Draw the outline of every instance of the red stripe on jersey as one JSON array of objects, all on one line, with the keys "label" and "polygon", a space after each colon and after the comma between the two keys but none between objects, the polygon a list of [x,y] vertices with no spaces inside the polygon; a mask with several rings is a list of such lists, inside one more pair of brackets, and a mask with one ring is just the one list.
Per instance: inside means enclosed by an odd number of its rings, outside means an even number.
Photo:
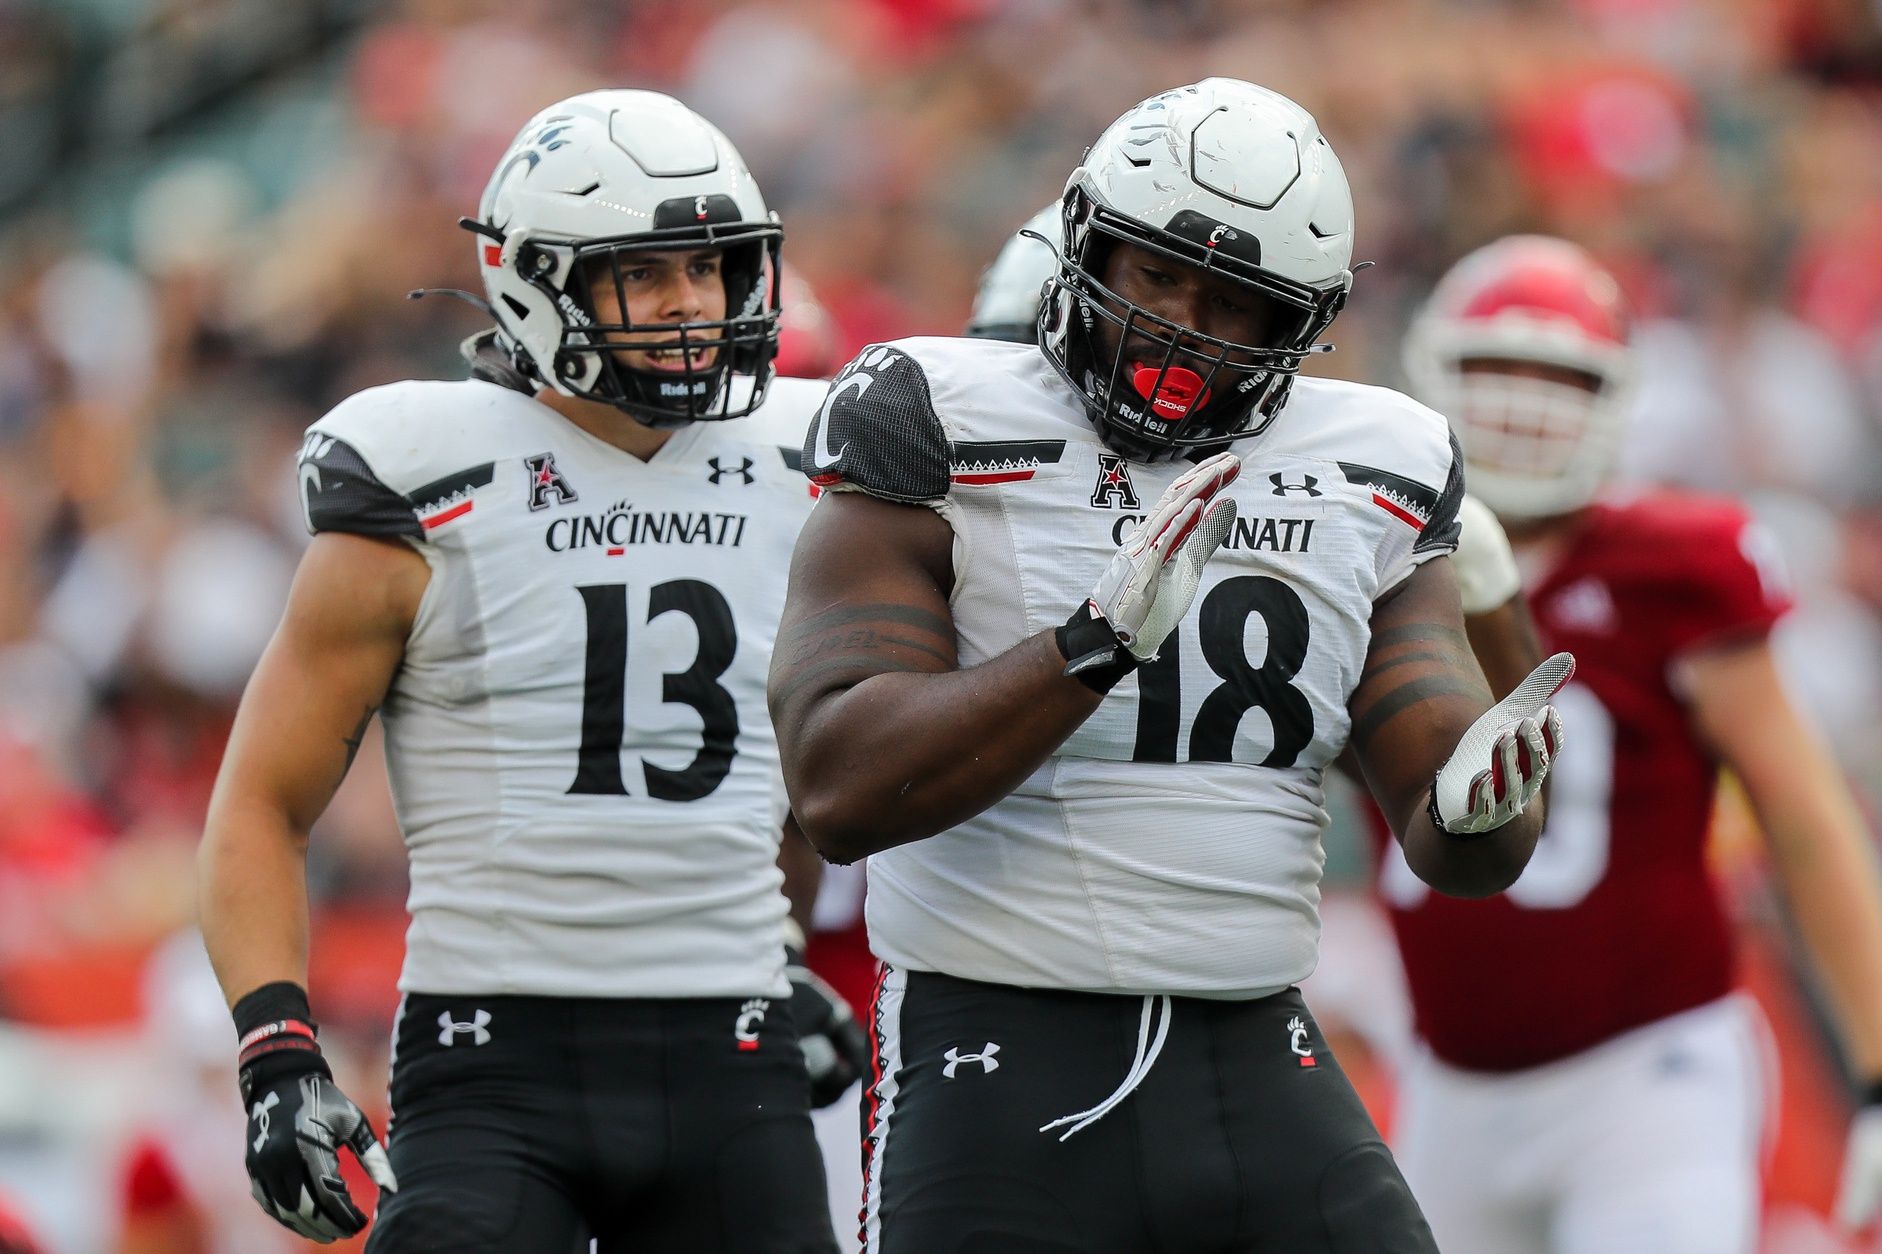
[{"label": "red stripe on jersey", "polygon": [[426,519],[421,520],[422,526],[427,530],[431,529],[450,521],[470,511],[474,505],[474,501],[466,500],[438,514]]},{"label": "red stripe on jersey", "polygon": [[1411,526],[1416,530],[1422,532],[1426,524],[1415,515],[1384,496],[1374,493],[1373,502]]},{"label": "red stripe on jersey", "polygon": [[1030,480],[1037,473],[1035,469],[998,472],[966,473],[951,476],[952,483],[974,485],[987,485]]}]

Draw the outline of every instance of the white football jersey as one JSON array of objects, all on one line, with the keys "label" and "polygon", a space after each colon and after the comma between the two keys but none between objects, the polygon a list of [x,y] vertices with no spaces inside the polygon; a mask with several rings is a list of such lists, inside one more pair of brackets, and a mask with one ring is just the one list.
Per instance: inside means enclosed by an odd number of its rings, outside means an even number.
[{"label": "white football jersey", "polygon": [[595,438],[528,395],[488,382],[404,382],[351,397],[310,428],[299,465],[309,528],[405,538],[429,561],[432,577],[382,713],[393,796],[411,859],[410,924],[401,987],[420,992],[622,997],[785,995],[774,795],[777,755],[764,689],[794,541],[812,501],[797,456],[824,384],[779,378],[754,416],[681,427],[647,463]]},{"label": "white football jersey", "polygon": [[[1230,997],[1263,996],[1307,977],[1316,962],[1324,771],[1348,740],[1348,706],[1369,648],[1372,605],[1423,561],[1455,548],[1462,464],[1442,417],[1393,390],[1302,377],[1277,420],[1262,435],[1233,445],[1245,468],[1230,489],[1240,514],[1222,550],[1208,564],[1190,613],[1153,661],[1125,680],[1043,766],[1010,795],[956,829],[870,857],[867,918],[875,952],[893,965],[1021,986]],[[979,340],[915,339],[868,349],[838,377],[806,441],[805,468],[817,484],[935,508],[954,530],[952,610],[962,667],[983,662],[1064,621],[1089,593],[1120,543],[1189,462],[1133,463],[1106,449],[1076,395],[1035,347]]]}]

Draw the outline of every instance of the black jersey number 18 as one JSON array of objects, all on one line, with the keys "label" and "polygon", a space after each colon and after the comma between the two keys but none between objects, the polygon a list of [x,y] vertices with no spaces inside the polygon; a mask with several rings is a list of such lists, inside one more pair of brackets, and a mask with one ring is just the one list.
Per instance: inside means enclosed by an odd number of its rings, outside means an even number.
[{"label": "black jersey number 18", "polygon": [[[1265,575],[1229,578],[1212,589],[1201,605],[1198,622],[1203,657],[1221,682],[1202,699],[1188,742],[1191,761],[1230,762],[1240,722],[1249,709],[1264,709],[1272,726],[1272,746],[1259,765],[1289,768],[1314,737],[1313,712],[1306,695],[1291,684],[1307,658],[1310,620],[1299,594],[1282,581]],[[1140,691],[1133,761],[1176,762],[1182,707],[1178,638],[1173,633],[1154,660],[1138,670]],[[1261,616],[1268,638],[1265,660],[1257,668],[1244,653],[1243,634],[1250,615]]]}]

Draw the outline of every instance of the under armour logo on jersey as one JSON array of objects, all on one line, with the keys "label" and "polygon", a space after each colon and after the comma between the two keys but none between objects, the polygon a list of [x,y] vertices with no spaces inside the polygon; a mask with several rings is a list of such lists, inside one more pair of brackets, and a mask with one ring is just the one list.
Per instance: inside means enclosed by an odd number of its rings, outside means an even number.
[{"label": "under armour logo on jersey", "polygon": [[1300,1016],[1295,1016],[1286,1024],[1290,1035],[1290,1049],[1299,1059],[1299,1067],[1308,1068],[1317,1066],[1317,1061],[1312,1052],[1312,1048],[1308,1043],[1308,1032]]},{"label": "under armour logo on jersey", "polygon": [[1140,509],[1140,502],[1128,473],[1127,463],[1122,456],[1112,453],[1100,453],[1097,481],[1090,502],[1094,508],[1109,508]]},{"label": "under armour logo on jersey", "polygon": [[477,1009],[469,1022],[454,1021],[449,1011],[441,1012],[438,1017],[440,1045],[448,1048],[455,1045],[457,1035],[470,1034],[473,1046],[481,1046],[488,1043],[492,1037],[487,1027],[493,1018],[487,1010]]},{"label": "under armour logo on jersey", "polygon": [[553,452],[547,452],[523,458],[530,477],[529,510],[539,511],[552,505],[571,502],[578,499],[577,493],[555,465]]},{"label": "under armour logo on jersey", "polygon": [[251,1110],[251,1117],[257,1125],[257,1133],[252,1145],[253,1151],[259,1155],[265,1143],[271,1127],[271,1110],[280,1104],[279,1093],[270,1091],[263,1100],[254,1104]]},{"label": "under armour logo on jersey", "polygon": [[748,1052],[759,1048],[759,1033],[769,1007],[769,1001],[764,999],[750,999],[743,1004],[734,1024],[734,1036],[738,1050]]},{"label": "under armour logo on jersey", "polygon": [[957,1068],[964,1063],[979,1063],[984,1067],[983,1074],[991,1073],[1000,1066],[996,1056],[1001,1048],[997,1043],[987,1042],[979,1053],[961,1054],[957,1048],[951,1047],[944,1054],[946,1064],[943,1069],[944,1078],[951,1080],[955,1077]]},{"label": "under armour logo on jersey", "polygon": [[708,461],[711,471],[709,478],[711,483],[719,484],[723,475],[741,475],[744,483],[749,484],[755,482],[755,477],[751,472],[754,462],[749,456],[742,459],[742,464],[738,466],[722,466],[718,458],[714,457]]},{"label": "under armour logo on jersey", "polygon": [[1283,496],[1293,492],[1303,492],[1310,497],[1318,497],[1324,494],[1317,489],[1318,478],[1311,475],[1302,475],[1302,483],[1294,484],[1286,483],[1281,472],[1274,472],[1269,477],[1274,486],[1272,495]]}]

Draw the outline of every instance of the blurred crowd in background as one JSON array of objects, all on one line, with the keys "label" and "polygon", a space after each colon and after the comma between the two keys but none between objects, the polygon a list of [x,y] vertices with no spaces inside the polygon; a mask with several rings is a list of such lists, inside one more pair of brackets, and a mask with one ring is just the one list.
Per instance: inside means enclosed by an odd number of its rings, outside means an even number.
[{"label": "blurred crowd in background", "polygon": [[[1139,97],[1216,72],[1251,79],[1295,97],[1316,114],[1352,176],[1365,269],[1318,372],[1399,385],[1398,336],[1434,276],[1467,249],[1513,229],[1555,232],[1587,244],[1622,274],[1640,320],[1644,378],[1624,466],[1629,477],[1742,495],[1779,537],[1801,605],[1777,639],[1795,684],[1872,808],[1882,797],[1882,7],[1863,0],[630,0],[0,0],[0,979],[0,1189],[56,1251],[269,1250],[283,1241],[245,1198],[231,1030],[191,934],[192,857],[222,744],[245,677],[272,630],[304,541],[291,466],[303,427],[351,391],[405,377],[460,377],[456,344],[484,321],[469,305],[408,290],[476,286],[472,239],[455,228],[520,122],[553,99],[597,86],[655,87],[681,96],[734,138],[786,226],[785,255],[822,308],[800,307],[794,370],[827,372],[868,341],[960,328],[981,270],[1020,221],[1055,198],[1087,142]],[[313,837],[314,1007],[356,1094],[379,1089],[403,924],[404,856],[377,755],[368,749]],[[1784,928],[1762,891],[1754,839],[1725,820],[1721,872],[1741,885],[1749,944],[1769,956],[1779,1028],[1803,1059],[1785,1078],[1819,1094],[1829,1139],[1842,1093],[1786,968]],[[1791,1200],[1819,1206],[1833,1186],[1807,1158]]]}]

